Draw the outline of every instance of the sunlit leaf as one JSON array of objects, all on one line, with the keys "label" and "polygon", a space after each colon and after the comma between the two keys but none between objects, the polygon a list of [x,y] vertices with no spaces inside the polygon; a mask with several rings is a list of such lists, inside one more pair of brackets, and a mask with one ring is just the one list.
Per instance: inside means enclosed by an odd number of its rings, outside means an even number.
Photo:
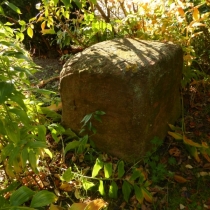
[{"label": "sunlit leaf", "polygon": [[110,178],[112,174],[112,163],[106,163],[105,162],[104,167],[105,178]]},{"label": "sunlit leaf", "polygon": [[110,186],[109,189],[109,197],[115,199],[117,198],[118,188],[118,187],[115,181],[112,181]]},{"label": "sunlit leaf", "polygon": [[98,174],[101,168],[102,170],[104,163],[104,162],[98,158],[97,158],[92,171],[92,177],[96,177]]},{"label": "sunlit leaf", "polygon": [[180,16],[185,17],[185,13],[183,9],[180,7],[179,6],[178,11]]},{"label": "sunlit leaf", "polygon": [[197,7],[194,7],[193,10],[193,20],[194,20],[198,21],[200,18],[200,13]]},{"label": "sunlit leaf", "polygon": [[68,182],[70,182],[72,179],[74,175],[72,172],[71,167],[69,167],[63,174],[61,177],[61,180]]},{"label": "sunlit leaf", "polygon": [[82,185],[83,183],[83,188],[87,191],[88,190],[92,187],[96,185],[92,182],[85,180],[83,180],[83,181]]},{"label": "sunlit leaf", "polygon": [[0,4],[0,14],[5,15],[4,11],[2,6]]},{"label": "sunlit leaf", "polygon": [[105,196],[106,193],[105,193],[103,181],[101,179],[99,182],[99,186],[98,190],[102,196]]},{"label": "sunlit leaf", "polygon": [[47,34],[55,34],[57,33],[53,30],[55,29],[45,29],[40,32],[44,35]]},{"label": "sunlit leaf", "polygon": [[27,28],[27,33],[30,38],[33,38],[33,29],[30,27]]},{"label": "sunlit leaf", "polygon": [[11,3],[7,1],[3,2],[8,6],[14,11],[19,14],[22,14],[19,8],[12,3]]},{"label": "sunlit leaf", "polygon": [[53,155],[51,151],[48,149],[44,148],[45,153],[48,154],[51,159],[52,159]]},{"label": "sunlit leaf", "polygon": [[42,32],[43,31],[44,31],[46,26],[46,22],[44,20],[41,25]]}]

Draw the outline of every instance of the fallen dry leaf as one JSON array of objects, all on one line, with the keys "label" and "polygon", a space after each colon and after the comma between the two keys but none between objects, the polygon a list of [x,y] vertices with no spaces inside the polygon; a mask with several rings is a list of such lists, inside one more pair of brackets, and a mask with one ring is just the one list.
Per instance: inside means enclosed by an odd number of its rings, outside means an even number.
[{"label": "fallen dry leaf", "polygon": [[102,199],[97,199],[92,201],[86,206],[85,210],[100,210],[101,208],[106,206],[106,202]]},{"label": "fallen dry leaf", "polygon": [[73,191],[75,188],[74,189],[74,184],[65,182],[64,183],[63,182],[59,188],[64,191],[69,192]]},{"label": "fallen dry leaf", "polygon": [[183,177],[178,175],[174,175],[174,180],[179,183],[186,183],[188,180]]},{"label": "fallen dry leaf", "polygon": [[57,104],[53,104],[47,107],[49,109],[52,111],[58,111],[62,109],[62,103],[61,102]]},{"label": "fallen dry leaf", "polygon": [[174,157],[179,157],[181,153],[181,151],[176,147],[174,147],[169,150],[169,154]]}]

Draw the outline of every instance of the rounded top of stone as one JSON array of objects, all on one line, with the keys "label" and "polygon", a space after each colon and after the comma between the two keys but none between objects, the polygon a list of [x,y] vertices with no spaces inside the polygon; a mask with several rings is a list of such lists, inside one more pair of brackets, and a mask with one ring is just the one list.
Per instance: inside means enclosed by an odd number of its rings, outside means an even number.
[{"label": "rounded top of stone", "polygon": [[143,67],[154,65],[163,60],[167,59],[171,59],[172,55],[176,52],[181,52],[181,48],[175,44],[141,40],[128,38],[122,39],[115,39],[98,43],[77,54],[68,60],[65,64],[61,73],[61,77],[67,74],[76,73],[80,73],[84,71],[90,71],[94,73],[102,73],[117,74],[117,72],[129,72],[136,73]]}]

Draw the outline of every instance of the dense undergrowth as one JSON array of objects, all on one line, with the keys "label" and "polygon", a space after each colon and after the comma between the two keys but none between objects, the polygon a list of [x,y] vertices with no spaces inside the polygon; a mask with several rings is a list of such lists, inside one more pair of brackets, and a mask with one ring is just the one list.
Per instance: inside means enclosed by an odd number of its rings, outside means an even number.
[{"label": "dense undergrowth", "polygon": [[[29,20],[16,20],[21,27],[13,27],[11,22],[0,22],[0,151],[1,170],[0,209],[87,209],[91,210],[102,209],[209,209],[209,193],[204,186],[209,183],[208,172],[202,170],[201,166],[209,167],[210,153],[208,135],[197,138],[194,142],[186,131],[185,119],[184,102],[182,119],[178,122],[176,127],[170,124],[169,136],[164,142],[154,137],[151,141],[155,148],[137,163],[129,164],[96,150],[86,134],[78,136],[69,129],[65,129],[60,125],[61,113],[61,106],[57,92],[39,88],[30,82],[34,72],[40,69],[32,61],[29,54],[24,48],[22,42],[27,33],[32,39],[34,35],[35,24],[39,24],[42,34],[53,34],[60,50],[69,45],[89,46],[97,42],[118,37],[127,37],[165,42],[173,42],[182,46],[184,53],[184,60],[182,86],[183,98],[185,90],[201,87],[209,94],[208,81],[209,77],[210,41],[209,20],[210,10],[208,2],[203,1],[198,4],[166,1],[164,5],[153,2],[147,3],[136,2],[130,3],[115,1],[90,1],[90,8],[84,8],[87,2],[73,1],[83,13],[83,19],[76,18],[69,23],[70,11],[71,4],[67,1],[52,0],[48,1],[44,0],[37,7],[39,15]],[[91,122],[92,117],[100,121],[105,112],[97,110],[81,119],[81,130],[87,129],[96,132]],[[10,2],[4,1],[0,6],[0,16],[5,16],[2,5],[7,6],[21,16],[20,9]],[[183,193],[183,197],[179,197],[172,189],[177,189]],[[203,188],[204,193],[196,197],[200,192],[199,188]],[[180,151],[184,151],[182,157]],[[198,190],[193,193],[194,188]],[[95,6],[96,11],[92,11]],[[208,104],[208,100],[204,102]]]}]

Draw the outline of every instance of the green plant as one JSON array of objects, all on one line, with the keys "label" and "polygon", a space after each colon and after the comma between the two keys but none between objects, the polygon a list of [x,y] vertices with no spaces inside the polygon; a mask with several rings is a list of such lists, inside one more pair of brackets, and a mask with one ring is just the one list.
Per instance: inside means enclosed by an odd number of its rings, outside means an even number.
[{"label": "green plant", "polygon": [[[56,197],[54,193],[44,190],[37,192],[33,191],[27,187],[26,186],[22,186],[15,191],[14,191],[10,197],[10,199],[9,201],[4,198],[5,197],[0,196],[1,205],[0,209],[2,210],[11,209],[19,209],[34,210],[38,208],[39,207],[43,207],[52,203],[55,201]],[[29,201],[30,201],[29,207],[26,207],[24,204]],[[3,191],[6,192],[8,191]]]},{"label": "green plant", "polygon": [[173,138],[177,140],[181,140],[182,142],[185,146],[188,152],[194,157],[197,162],[199,162],[201,161],[199,155],[199,153],[208,161],[210,162],[210,149],[208,143],[203,141],[200,143],[195,142],[190,139],[188,139],[184,132],[181,129],[169,124],[170,127],[173,132],[169,131],[168,132],[169,135],[173,137]]}]

